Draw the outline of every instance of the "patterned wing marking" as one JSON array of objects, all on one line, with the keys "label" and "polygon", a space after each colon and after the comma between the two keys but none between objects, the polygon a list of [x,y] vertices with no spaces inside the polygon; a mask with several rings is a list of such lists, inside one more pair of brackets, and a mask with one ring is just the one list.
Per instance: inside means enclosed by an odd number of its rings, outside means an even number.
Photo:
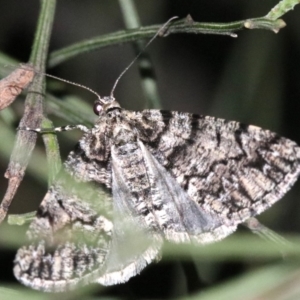
[{"label": "patterned wing marking", "polygon": [[178,242],[189,242],[195,240],[200,243],[206,243],[221,239],[234,231],[235,227],[225,222],[215,214],[205,211],[193,202],[187,194],[178,183],[157,161],[142,143],[136,139],[135,131],[123,130],[118,130],[118,136],[115,136],[115,145],[112,149],[113,183],[115,187],[115,192],[113,192],[114,204],[119,206],[119,212],[127,212],[125,215],[137,220],[140,227],[145,229],[145,234],[149,231],[151,235],[158,234],[171,241]]},{"label": "patterned wing marking", "polygon": [[[271,131],[254,126],[248,126],[237,122],[179,112],[160,113],[156,110],[147,110],[135,113],[133,125],[136,129],[140,138],[159,163],[172,175],[192,199],[202,207],[205,211],[215,213],[222,217],[224,221],[230,221],[234,226],[264,211],[281,198],[290,188],[299,176],[300,166],[300,148],[295,142],[279,136]],[[149,139],[144,132],[146,127]],[[154,133],[151,134],[150,124]]]},{"label": "patterned wing marking", "polygon": [[111,285],[127,281],[132,277],[138,274],[148,265],[153,261],[160,259],[160,250],[162,243],[162,237],[146,226],[144,218],[139,215],[135,212],[133,212],[132,201],[133,196],[126,183],[123,177],[123,173],[120,167],[119,161],[112,155],[112,190],[114,202],[114,219],[113,217],[114,228],[111,249],[106,260],[104,268],[104,275],[96,281],[104,285]]},{"label": "patterned wing marking", "polygon": [[[72,289],[79,285],[93,282],[98,278],[110,248],[112,229],[113,226],[110,220],[99,214],[99,210],[95,209],[92,205],[81,199],[75,194],[70,193],[66,194],[65,190],[57,183],[50,188],[40,206],[35,219],[31,224],[27,233],[30,240],[30,244],[19,249],[14,262],[14,273],[17,279],[22,283],[32,288],[49,292],[60,292]],[[110,195],[107,196],[110,201]],[[100,199],[100,193],[98,199]]]},{"label": "patterned wing marking", "polygon": [[[223,238],[235,231],[236,227],[225,223],[217,214],[208,212],[196,204],[180,186],[176,180],[167,172],[165,168],[160,165],[156,159],[147,149],[141,141],[139,146],[141,147],[147,168],[152,187],[152,203],[154,207],[165,209],[166,214],[170,216],[170,221],[173,225],[168,228],[163,228],[164,234],[167,239],[174,242],[187,241],[189,240],[195,242],[203,244],[213,242]],[[182,224],[182,227],[178,228],[177,224]]]},{"label": "patterned wing marking", "polygon": [[[123,282],[138,273],[159,255],[162,235],[176,242],[193,239],[200,243],[211,242],[224,237],[232,232],[238,224],[268,208],[288,191],[299,175],[300,148],[293,142],[267,130],[214,118],[185,113],[148,110],[142,112],[118,111],[113,118],[103,116],[92,130],[81,139],[79,147],[71,153],[64,167],[71,177],[66,180],[60,179],[50,188],[41,205],[36,218],[30,226],[28,233],[31,245],[20,248],[15,259],[14,274],[21,282],[33,288],[48,291],[65,291],[81,284],[96,282],[108,285]],[[145,237],[145,244],[135,245],[133,238],[134,234]],[[126,251],[129,244],[135,246],[131,250]],[[127,228],[136,227],[132,234]],[[113,194],[114,204],[111,197],[110,188]]]}]

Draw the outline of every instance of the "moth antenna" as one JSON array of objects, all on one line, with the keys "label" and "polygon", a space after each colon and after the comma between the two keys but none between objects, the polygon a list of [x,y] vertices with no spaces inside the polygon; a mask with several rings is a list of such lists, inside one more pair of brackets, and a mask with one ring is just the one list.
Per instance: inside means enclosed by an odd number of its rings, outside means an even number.
[{"label": "moth antenna", "polygon": [[56,76],[47,73],[39,72],[35,72],[37,73],[51,78],[56,79],[63,82],[79,87],[84,89],[92,93],[97,96],[98,100],[99,99],[102,97],[99,94],[90,88],[84,85],[64,79],[60,77]]},{"label": "moth antenna", "polygon": [[[42,75],[48,77],[64,82],[87,90],[97,96],[98,99],[102,98],[101,97],[97,92],[86,86],[69,80],[64,79],[60,77],[56,76],[43,72],[36,70],[35,69],[32,64],[27,64],[21,63],[20,66],[20,68],[34,72],[36,74]],[[13,65],[4,65],[4,67],[14,68],[17,66]]]},{"label": "moth antenna", "polygon": [[128,66],[124,69],[116,80],[111,91],[110,97],[113,97],[114,91],[119,81],[123,76],[131,67],[145,50],[156,38],[160,33],[160,32],[168,26],[171,21],[178,18],[177,16],[170,18],[166,23],[162,25],[156,33],[147,43],[143,48],[131,62]]}]

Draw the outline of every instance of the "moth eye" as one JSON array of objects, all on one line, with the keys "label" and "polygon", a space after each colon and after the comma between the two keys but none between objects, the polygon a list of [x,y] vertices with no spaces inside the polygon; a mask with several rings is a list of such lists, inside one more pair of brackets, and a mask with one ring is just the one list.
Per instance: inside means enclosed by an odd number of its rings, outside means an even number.
[{"label": "moth eye", "polygon": [[96,115],[100,115],[100,114],[102,110],[103,109],[101,104],[100,103],[96,101],[94,104],[93,109],[93,110]]}]

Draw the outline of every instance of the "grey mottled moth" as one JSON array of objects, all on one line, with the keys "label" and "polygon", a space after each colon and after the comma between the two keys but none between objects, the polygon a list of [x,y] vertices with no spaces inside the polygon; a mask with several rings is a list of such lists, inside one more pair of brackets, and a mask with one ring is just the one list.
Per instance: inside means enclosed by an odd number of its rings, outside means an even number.
[{"label": "grey mottled moth", "polygon": [[211,117],[187,113],[151,109],[138,112],[123,109],[112,95],[108,97],[99,97],[93,106],[98,118],[92,129],[81,126],[68,126],[64,129],[79,128],[85,132],[76,147],[69,155],[61,172],[46,194],[28,231],[29,244],[19,249],[15,259],[14,274],[20,282],[35,289],[58,292],[69,290],[77,286],[94,282],[109,285],[125,282],[137,274],[153,261],[159,259],[161,246],[164,240],[176,243],[190,242],[202,245],[220,240],[234,232],[239,224],[264,211],[282,198],[298,178],[300,169],[300,149],[295,142],[258,127]]},{"label": "grey mottled moth", "polygon": [[94,109],[99,117],[92,129],[86,129],[75,150],[70,153],[61,174],[50,188],[40,206],[35,219],[30,225],[28,233],[31,244],[18,250],[15,261],[14,274],[22,283],[36,289],[47,291],[64,291],[81,284],[93,282],[109,285],[125,282],[158,257],[161,244],[164,239],[175,243],[188,242],[203,244],[218,241],[235,231],[237,225],[269,208],[286,193],[297,179],[300,169],[300,148],[292,141],[267,130],[217,118],[186,113],[157,110],[146,110],[139,112],[124,110],[113,97],[103,97],[95,102]]}]

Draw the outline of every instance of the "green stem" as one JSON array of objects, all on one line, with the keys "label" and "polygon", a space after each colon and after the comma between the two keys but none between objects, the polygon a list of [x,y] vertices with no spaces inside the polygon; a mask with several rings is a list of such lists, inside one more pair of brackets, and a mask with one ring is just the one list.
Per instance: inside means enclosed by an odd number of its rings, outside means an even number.
[{"label": "green stem", "polygon": [[[142,52],[138,59],[138,64],[141,80],[142,88],[147,100],[146,103],[148,108],[162,108],[160,100],[156,81],[155,76],[154,68],[149,55],[145,50],[145,41],[139,40],[134,43],[135,56]],[[141,25],[139,17],[133,0],[119,0],[119,4],[121,8],[124,21],[125,25],[127,29],[139,28]]]},{"label": "green stem", "polygon": [[[158,25],[154,25],[142,27],[125,31],[119,31],[114,33],[92,38],[69,46],[53,52],[50,54],[49,63],[49,67],[54,67],[78,55],[105,47],[124,43],[137,41],[141,39],[148,39],[154,36],[157,31],[162,27],[162,23]],[[244,29],[245,22],[250,20],[244,20],[227,23],[205,23],[183,20],[174,21],[169,27],[165,35],[178,33],[197,34],[201,33],[204,34],[209,34],[228,35],[236,38],[235,32]],[[273,21],[265,17],[259,18],[250,19],[255,29],[261,29],[274,30],[274,26],[278,30],[278,25],[277,20]],[[259,26],[264,22],[264,26]]]},{"label": "green stem", "polygon": [[[53,21],[56,1],[54,0],[41,0],[42,4],[33,46],[29,62],[30,61],[36,70],[43,72],[45,71],[46,65],[47,54]],[[28,127],[35,128],[39,127],[43,118],[43,96],[45,93],[44,80],[44,76],[36,76],[33,81],[25,101],[25,109],[23,117],[20,123],[19,127]],[[19,131],[17,135],[17,140],[14,147],[9,166],[9,170],[12,171],[13,175],[20,176],[20,173],[23,174],[27,165],[36,141],[36,133],[32,132]]]},{"label": "green stem", "polygon": [[[41,0],[42,4],[36,33],[31,55],[30,60],[36,70],[44,72],[46,65],[47,54],[54,14],[56,1],[54,0]],[[30,88],[30,91],[27,96],[25,102],[25,109],[23,117],[20,122],[19,127],[28,127],[35,128],[39,127],[43,117],[43,96],[45,92],[44,81],[44,76],[36,76]],[[32,132],[19,131],[17,135],[17,139],[13,150],[8,170],[9,174],[9,177],[16,176],[23,176],[24,173],[36,141],[36,133]]]},{"label": "green stem", "polygon": [[[46,150],[46,154],[48,165],[49,172],[48,179],[48,185],[50,186],[61,168],[61,162],[59,150],[59,146],[56,135],[54,134],[43,134],[42,136],[45,146]],[[41,128],[54,128],[53,124],[49,119],[45,118],[44,118],[41,125]]]},{"label": "green stem", "polygon": [[13,70],[17,67],[16,66],[19,62],[15,59],[2,52],[0,52],[0,67],[1,65],[0,72],[0,78],[5,77]]},{"label": "green stem", "polygon": [[140,27],[141,25],[140,19],[133,0],[119,0],[119,4],[121,9],[124,22],[127,29],[131,29]]},{"label": "green stem", "polygon": [[30,222],[35,218],[36,212],[37,211],[32,211],[34,212],[31,212],[23,214],[10,214],[8,217],[8,224],[11,225],[16,225],[20,226],[26,224]]},{"label": "green stem", "polygon": [[282,0],[274,7],[271,10],[266,16],[266,18],[268,18],[272,20],[275,20],[279,18],[288,12],[288,11],[293,10],[296,5],[300,3],[300,1],[298,0]]},{"label": "green stem", "polygon": [[[37,134],[33,132],[25,131],[18,131],[16,141],[13,149],[8,168],[4,176],[9,179],[8,187],[0,207],[0,222],[4,219],[9,208],[11,202],[25,174],[25,170],[27,166],[36,142]],[[44,72],[46,65],[46,60],[54,15],[56,0],[42,0],[40,13],[33,46],[30,58],[30,62],[34,67],[37,70]],[[35,128],[39,127],[43,118],[43,97],[45,90],[43,76],[36,76],[31,84],[30,91],[26,97],[24,114],[20,122],[19,127],[28,127]]]},{"label": "green stem", "polygon": [[46,97],[47,105],[47,109],[49,113],[57,116],[65,120],[70,124],[82,124],[88,127],[92,127],[94,125],[96,118],[95,114],[92,113],[91,107],[88,103],[77,97],[70,96],[68,97],[64,97],[63,101],[48,93]]}]

